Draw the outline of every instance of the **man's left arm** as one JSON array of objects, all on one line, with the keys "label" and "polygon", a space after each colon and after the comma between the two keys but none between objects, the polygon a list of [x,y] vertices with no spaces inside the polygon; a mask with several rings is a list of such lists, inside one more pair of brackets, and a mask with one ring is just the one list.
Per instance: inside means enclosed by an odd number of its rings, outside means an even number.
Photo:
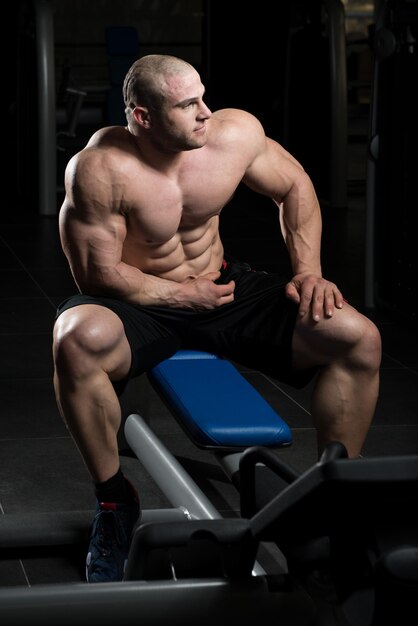
[{"label": "man's left arm", "polygon": [[343,307],[343,296],[335,284],[323,278],[321,267],[321,244],[322,222],[320,207],[311,179],[294,157],[275,141],[265,138],[263,147],[248,169],[243,182],[255,191],[271,197],[280,209],[280,220],[283,236],[289,253],[294,276],[286,288],[286,294],[290,299],[299,304],[299,313],[301,317],[310,312],[314,320],[318,321],[323,317],[331,317],[335,309]]}]

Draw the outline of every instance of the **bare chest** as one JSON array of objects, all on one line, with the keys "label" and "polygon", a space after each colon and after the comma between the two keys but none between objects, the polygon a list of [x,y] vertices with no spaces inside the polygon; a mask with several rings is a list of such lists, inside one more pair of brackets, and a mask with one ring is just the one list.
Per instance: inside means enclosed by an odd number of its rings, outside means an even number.
[{"label": "bare chest", "polygon": [[240,180],[240,175],[231,173],[222,176],[221,172],[209,173],[196,170],[188,172],[179,178],[168,178],[161,176],[156,176],[144,183],[143,179],[133,184],[129,194],[130,198],[129,207],[127,214],[128,229],[130,238],[138,239],[147,244],[158,244],[168,241],[178,234],[183,234],[187,236],[187,232],[198,230],[203,227],[214,216],[218,215],[231,198]]}]

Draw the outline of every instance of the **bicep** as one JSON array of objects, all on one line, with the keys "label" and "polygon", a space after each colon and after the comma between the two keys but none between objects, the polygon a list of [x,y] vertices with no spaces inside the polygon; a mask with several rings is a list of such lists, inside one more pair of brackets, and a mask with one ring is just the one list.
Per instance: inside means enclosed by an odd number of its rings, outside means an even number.
[{"label": "bicep", "polygon": [[64,203],[59,219],[60,233],[63,248],[68,260],[75,280],[81,290],[100,285],[106,272],[113,269],[121,261],[123,241],[126,235],[126,229],[125,220],[122,215],[114,215],[101,211],[84,211]]},{"label": "bicep", "polygon": [[66,197],[59,215],[59,226],[62,245],[69,262],[74,277],[80,289],[94,288],[100,285],[105,273],[115,267],[121,261],[122,247],[126,234],[125,218],[120,211],[121,201],[121,185],[115,184],[115,167],[111,156],[106,151],[85,149],[72,158],[67,166],[65,176]]},{"label": "bicep", "polygon": [[243,183],[256,192],[272,198],[279,204],[290,193],[296,182],[307,176],[300,163],[288,152],[279,144],[266,136],[264,143],[247,170],[243,179]]}]

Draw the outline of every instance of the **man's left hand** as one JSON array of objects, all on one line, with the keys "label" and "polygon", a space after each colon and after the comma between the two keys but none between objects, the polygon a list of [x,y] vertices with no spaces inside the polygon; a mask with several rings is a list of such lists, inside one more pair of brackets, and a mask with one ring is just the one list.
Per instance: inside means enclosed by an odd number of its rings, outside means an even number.
[{"label": "man's left hand", "polygon": [[310,312],[314,321],[319,321],[324,317],[329,318],[333,316],[335,308],[340,309],[342,308],[344,301],[342,294],[335,284],[319,276],[311,274],[296,274],[286,286],[286,294],[288,298],[299,305],[299,316],[303,317]]}]

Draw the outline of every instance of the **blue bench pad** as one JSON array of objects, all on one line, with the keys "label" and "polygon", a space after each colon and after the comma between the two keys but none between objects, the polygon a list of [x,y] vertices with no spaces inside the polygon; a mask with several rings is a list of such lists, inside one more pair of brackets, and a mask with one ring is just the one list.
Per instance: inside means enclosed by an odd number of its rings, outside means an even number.
[{"label": "blue bench pad", "polygon": [[162,396],[170,409],[197,445],[204,447],[245,447],[258,445],[271,446],[283,446],[292,444],[292,434],[287,424],[261,395],[238,371],[230,362],[210,353],[195,351],[181,350],[170,358],[160,363],[148,373],[152,383]]}]

